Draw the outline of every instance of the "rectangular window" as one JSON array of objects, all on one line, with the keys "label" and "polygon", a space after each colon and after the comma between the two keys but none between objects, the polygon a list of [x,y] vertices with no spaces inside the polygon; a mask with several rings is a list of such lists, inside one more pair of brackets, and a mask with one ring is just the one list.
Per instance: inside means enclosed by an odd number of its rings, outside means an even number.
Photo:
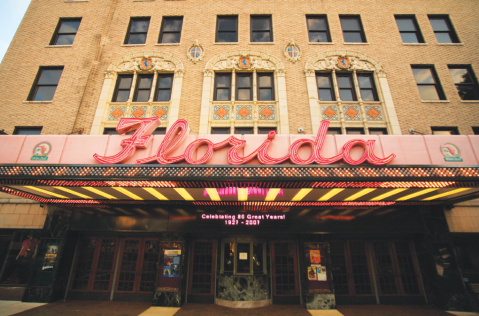
[{"label": "rectangular window", "polygon": [[28,98],[28,101],[51,101],[53,98],[61,76],[62,75],[63,67],[40,67],[39,71],[33,85]]},{"label": "rectangular window", "polygon": [[309,36],[309,42],[331,42],[331,38],[330,34],[329,27],[326,15],[317,15],[315,16],[306,16]]},{"label": "rectangular window", "polygon": [[412,68],[415,78],[420,94],[422,100],[443,100],[444,98],[442,90],[433,66],[412,66]]},{"label": "rectangular window", "polygon": [[14,130],[13,135],[40,135],[42,130],[42,127],[35,127],[31,126],[27,127],[18,127],[16,126]]},{"label": "rectangular window", "polygon": [[154,100],[157,101],[161,102],[170,101],[171,97],[172,86],[173,76],[172,74],[158,74],[158,79],[156,87],[156,95]]},{"label": "rectangular window", "polygon": [[238,16],[234,15],[235,16],[218,16],[217,19],[216,42],[238,42]]},{"label": "rectangular window", "polygon": [[360,128],[347,128],[346,130],[346,134],[351,135],[363,135],[364,133],[364,129]]},{"label": "rectangular window", "polygon": [[341,128],[328,128],[327,134],[330,135],[338,135],[342,134],[342,132]]},{"label": "rectangular window", "polygon": [[388,133],[386,128],[369,128],[369,134],[372,135],[387,135]]},{"label": "rectangular window", "polygon": [[413,16],[399,15],[395,16],[396,21],[403,43],[424,43],[424,41],[421,34],[415,17]]},{"label": "rectangular window", "polygon": [[217,73],[215,79],[215,93],[214,100],[217,101],[230,101],[231,99],[231,74],[229,73]]},{"label": "rectangular window", "polygon": [[253,85],[252,82],[253,81],[251,73],[237,73],[236,76],[236,88],[237,86],[236,95],[236,100],[243,101],[251,101],[253,97],[252,88]]},{"label": "rectangular window", "polygon": [[359,14],[354,16],[340,16],[340,20],[344,38],[344,42],[349,43],[362,43],[366,42],[366,38],[363,30],[361,20]]},{"label": "rectangular window", "polygon": [[449,16],[443,15],[428,15],[431,25],[436,37],[438,43],[459,43],[459,40],[454,30],[451,22]]},{"label": "rectangular window", "polygon": [[469,66],[448,66],[449,70],[457,89],[460,96],[462,100],[479,100],[479,90],[478,86],[477,81],[472,70]]},{"label": "rectangular window", "polygon": [[432,134],[435,135],[459,135],[459,132],[457,127],[431,127]]},{"label": "rectangular window", "polygon": [[211,130],[211,134],[230,134],[230,128],[212,128]]},{"label": "rectangular window", "polygon": [[247,135],[254,134],[254,128],[252,127],[238,127],[236,128],[235,129],[235,134]]},{"label": "rectangular window", "polygon": [[133,99],[133,102],[148,102],[150,97],[153,78],[153,75],[138,75],[136,86],[136,90],[135,95]]},{"label": "rectangular window", "polygon": [[275,99],[274,90],[274,78],[272,73],[257,73],[258,96],[258,100],[265,101],[269,100],[273,100]]},{"label": "rectangular window", "polygon": [[150,21],[150,17],[145,18],[131,18],[124,44],[145,44]]},{"label": "rectangular window", "polygon": [[182,15],[177,17],[163,17],[160,34],[159,43],[180,43],[181,32],[182,28],[183,19]]},{"label": "rectangular window", "polygon": [[155,135],[165,135],[166,133],[166,128],[164,127],[159,127],[157,128],[150,134]]},{"label": "rectangular window", "polygon": [[262,16],[256,15],[251,15],[251,42],[273,42],[272,22],[271,15],[266,15]]},{"label": "rectangular window", "polygon": [[358,73],[357,76],[361,97],[364,101],[378,101],[378,97],[376,91],[373,76],[372,74],[362,74]]},{"label": "rectangular window", "polygon": [[259,127],[258,130],[258,134],[269,134],[270,131],[277,131],[277,128],[275,127]]},{"label": "rectangular window", "polygon": [[334,101],[336,100],[333,86],[332,81],[331,73],[317,73],[316,75],[318,90],[319,100],[322,101]]},{"label": "rectangular window", "polygon": [[112,100],[112,102],[127,102],[129,98],[131,86],[132,85],[133,75],[119,75],[117,80],[117,84],[115,90]]},{"label": "rectangular window", "polygon": [[117,133],[116,128],[104,128],[103,135],[118,135],[118,131]]},{"label": "rectangular window", "polygon": [[351,74],[343,74],[337,73],[337,81],[339,89],[340,97],[342,101],[357,101],[354,89],[354,87]]},{"label": "rectangular window", "polygon": [[51,40],[50,45],[72,45],[76,34],[78,30],[81,20],[81,18],[77,18],[73,19],[69,18],[61,18],[58,24],[54,34]]}]

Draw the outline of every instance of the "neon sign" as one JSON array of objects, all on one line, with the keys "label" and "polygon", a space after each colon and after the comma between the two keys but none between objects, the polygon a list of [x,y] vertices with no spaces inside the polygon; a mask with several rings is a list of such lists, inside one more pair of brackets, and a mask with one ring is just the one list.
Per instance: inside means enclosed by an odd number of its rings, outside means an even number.
[{"label": "neon sign", "polygon": [[257,226],[267,224],[272,224],[285,221],[287,216],[284,214],[263,214],[259,215],[255,214],[232,214],[234,215],[226,214],[202,214],[198,216],[198,220],[204,222],[208,222],[212,224],[221,224],[227,226]]},{"label": "neon sign", "polygon": [[[329,125],[329,121],[322,121],[315,140],[307,139],[299,139],[292,144],[287,155],[278,158],[274,158],[268,155],[268,150],[276,135],[276,131],[270,131],[266,140],[255,150],[250,154],[244,157],[240,156],[240,151],[245,147],[246,141],[232,136],[221,142],[215,143],[207,139],[198,139],[189,144],[183,154],[175,157],[167,156],[172,152],[188,137],[189,128],[186,120],[180,119],[173,124],[162,141],[155,155],[137,160],[137,165],[156,161],[160,164],[170,164],[180,162],[184,160],[188,163],[194,165],[207,163],[212,157],[215,151],[230,145],[227,155],[228,162],[233,165],[239,165],[247,163],[256,157],[261,164],[270,165],[283,163],[289,159],[292,163],[300,165],[308,165],[314,163],[322,165],[332,164],[341,160],[351,165],[358,165],[367,161],[375,165],[383,165],[392,161],[396,156],[392,154],[385,158],[380,158],[374,155],[375,140],[354,139],[344,144],[341,153],[332,157],[323,157],[321,153]],[[147,148],[152,139],[151,134],[161,123],[159,118],[138,119],[134,118],[122,118],[117,127],[117,131],[122,134],[133,130],[137,130],[131,137],[122,141],[120,146],[124,147],[120,152],[112,156],[100,156],[95,153],[94,158],[101,164],[115,164],[124,161],[133,155],[137,148]],[[309,146],[313,149],[310,157],[306,159],[299,158],[299,149],[303,146]],[[361,158],[356,160],[351,157],[351,149],[356,146],[364,147],[364,152]],[[194,158],[194,153],[202,144],[207,146],[206,152],[200,157]]]}]

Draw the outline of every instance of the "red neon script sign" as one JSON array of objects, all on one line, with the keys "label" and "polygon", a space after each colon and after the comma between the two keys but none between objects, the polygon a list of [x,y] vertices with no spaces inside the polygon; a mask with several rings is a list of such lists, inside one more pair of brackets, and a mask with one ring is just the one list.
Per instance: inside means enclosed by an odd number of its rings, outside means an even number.
[{"label": "red neon script sign", "polygon": [[[385,158],[378,158],[374,153],[375,140],[368,140],[356,139],[349,141],[344,145],[340,154],[327,158],[322,156],[321,152],[329,125],[329,121],[322,121],[315,140],[305,139],[299,139],[292,144],[287,155],[279,158],[274,158],[268,155],[268,150],[276,135],[276,131],[270,131],[266,140],[257,149],[247,156],[243,157],[238,153],[246,146],[246,141],[232,136],[221,142],[215,143],[207,139],[198,139],[189,144],[183,154],[175,157],[167,156],[184,141],[188,135],[189,128],[186,120],[180,119],[173,124],[167,133],[154,156],[137,160],[137,165],[156,161],[161,164],[171,164],[185,160],[190,164],[205,164],[210,160],[216,150],[229,146],[227,157],[229,163],[235,165],[245,164],[255,158],[262,164],[272,165],[282,163],[289,159],[293,164],[304,165],[315,163],[322,165],[332,164],[341,160],[351,165],[358,165],[366,161],[375,165],[383,165],[392,161],[396,156],[392,154]],[[117,126],[117,130],[120,134],[136,129],[135,133],[129,138],[122,141],[121,145],[124,149],[119,153],[113,156],[103,157],[95,154],[94,159],[103,164],[113,164],[121,162],[132,156],[137,148],[146,148],[151,141],[151,134],[161,123],[158,118],[137,119],[133,118],[122,118]],[[363,156],[355,161],[350,154],[354,146],[362,146],[364,150]],[[299,149],[303,146],[311,146],[312,152],[309,158],[303,159],[299,157]],[[194,152],[202,145],[208,146],[205,154],[201,157],[194,158]]]}]

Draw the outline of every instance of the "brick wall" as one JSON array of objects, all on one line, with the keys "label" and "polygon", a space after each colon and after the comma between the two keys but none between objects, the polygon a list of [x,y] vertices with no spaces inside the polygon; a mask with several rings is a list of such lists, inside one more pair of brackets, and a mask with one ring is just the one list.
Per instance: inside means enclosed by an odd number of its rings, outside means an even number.
[{"label": "brick wall", "polygon": [[[101,90],[105,71],[112,62],[130,53],[155,50],[169,53],[182,60],[185,70],[179,117],[187,119],[194,134],[198,133],[203,75],[202,70],[210,58],[222,53],[244,49],[261,51],[280,58],[285,65],[290,131],[295,134],[299,126],[304,127],[306,133],[312,133],[304,69],[305,62],[317,53],[335,50],[349,50],[364,53],[381,62],[387,75],[403,135],[411,126],[421,133],[430,134],[430,126],[458,126],[461,134],[472,134],[471,126],[479,126],[478,103],[461,102],[447,68],[447,64],[471,64],[476,74],[479,73],[478,43],[479,31],[479,8],[473,0],[447,1],[378,1],[353,0],[346,2],[335,1],[277,0],[171,1],[95,0],[69,3],[62,0],[33,0],[0,67],[0,110],[3,115],[0,128],[11,134],[15,126],[42,125],[44,134],[66,134],[77,128],[90,130]],[[45,104],[24,104],[39,67],[46,65],[65,65],[64,71],[53,102]],[[410,66],[412,64],[434,64],[447,99],[448,103],[422,103]],[[73,47],[46,49],[60,17],[79,17],[83,19]],[[334,45],[309,45],[305,14],[327,14]],[[426,14],[448,14],[463,45],[438,45]],[[415,14],[427,45],[415,46],[403,45],[393,14]],[[272,14],[273,22],[274,44],[249,45],[250,14]],[[234,14],[239,16],[239,44],[231,45],[214,44],[217,14]],[[367,45],[344,44],[338,14],[360,14],[368,41]],[[184,21],[180,45],[156,45],[163,15],[184,15]],[[122,46],[131,16],[151,16],[151,20],[146,45],[130,47]],[[294,64],[286,60],[283,54],[284,47],[292,37],[303,50],[302,60]],[[195,65],[186,58],[186,50],[197,38],[207,51],[204,59]]]}]

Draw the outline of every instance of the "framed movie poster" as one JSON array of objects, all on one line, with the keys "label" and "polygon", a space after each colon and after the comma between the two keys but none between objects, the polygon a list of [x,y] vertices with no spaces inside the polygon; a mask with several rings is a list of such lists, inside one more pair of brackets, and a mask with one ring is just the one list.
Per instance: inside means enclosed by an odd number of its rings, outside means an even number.
[{"label": "framed movie poster", "polygon": [[319,243],[308,242],[303,244],[304,248],[303,267],[307,275],[306,280],[309,293],[326,293],[330,292],[330,285],[329,281],[331,280],[330,274],[331,274],[328,255],[328,243],[323,242]]},{"label": "framed movie poster", "polygon": [[59,253],[61,250],[63,239],[56,239],[46,238],[40,240],[38,251],[35,262],[33,268],[33,274],[30,283],[31,286],[51,286],[53,281],[54,276],[57,269],[58,263]]},{"label": "framed movie poster", "polygon": [[446,292],[460,293],[465,291],[465,287],[463,281],[457,262],[455,254],[452,247],[452,244],[444,242],[439,243],[430,243],[431,250],[434,258],[435,269],[435,273],[436,273],[443,291]]},{"label": "framed movie poster", "polygon": [[181,249],[171,249],[169,250],[164,250],[164,258],[163,277],[180,277],[181,254]]}]

